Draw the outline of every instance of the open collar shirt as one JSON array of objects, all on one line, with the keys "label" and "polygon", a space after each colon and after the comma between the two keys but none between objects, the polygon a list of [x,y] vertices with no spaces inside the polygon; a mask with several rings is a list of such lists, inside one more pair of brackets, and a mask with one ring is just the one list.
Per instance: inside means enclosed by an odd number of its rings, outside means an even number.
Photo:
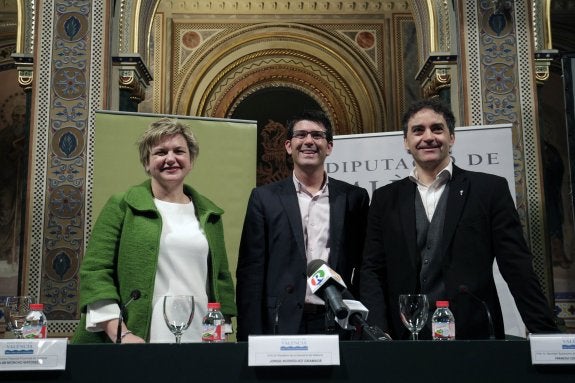
[{"label": "open collar shirt", "polygon": [[[306,252],[307,263],[316,259],[320,259],[327,263],[329,258],[330,246],[329,230],[330,226],[330,214],[329,195],[328,176],[324,175],[325,181],[320,190],[312,194],[297,178],[294,172],[293,179],[297,194],[302,222],[304,240]],[[306,295],[306,303],[319,304],[325,304],[320,298],[312,294],[308,286],[307,288]]]}]

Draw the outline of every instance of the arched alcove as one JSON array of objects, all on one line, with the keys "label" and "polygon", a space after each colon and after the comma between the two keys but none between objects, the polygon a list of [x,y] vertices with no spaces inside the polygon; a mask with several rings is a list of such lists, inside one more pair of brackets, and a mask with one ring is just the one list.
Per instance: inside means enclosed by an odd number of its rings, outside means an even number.
[{"label": "arched alcove", "polygon": [[[337,134],[358,133],[380,131],[386,114],[385,105],[375,68],[368,55],[351,40],[337,39],[332,35],[310,25],[296,24],[257,24],[237,29],[215,32],[206,38],[212,40],[191,53],[194,57],[191,61],[176,53],[173,65],[173,82],[181,85],[174,90],[173,113],[221,117],[227,117],[247,95],[267,87],[273,88],[279,86],[296,89],[314,99],[330,114],[334,122],[334,130]],[[174,40],[185,34],[185,25],[174,30]]]}]

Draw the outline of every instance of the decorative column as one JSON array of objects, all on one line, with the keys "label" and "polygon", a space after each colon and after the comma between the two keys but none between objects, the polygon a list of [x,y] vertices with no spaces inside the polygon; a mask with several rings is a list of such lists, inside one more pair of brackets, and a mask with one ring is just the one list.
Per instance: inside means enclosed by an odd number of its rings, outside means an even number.
[{"label": "decorative column", "polygon": [[105,69],[109,55],[106,50],[108,38],[108,1],[73,0],[37,1],[32,13],[35,24],[27,33],[36,33],[34,54],[33,77],[22,68],[22,80],[32,78],[33,98],[30,168],[28,214],[28,229],[25,248],[26,278],[24,282],[25,291],[44,304],[51,336],[69,336],[74,330],[79,317],[78,272],[89,233],[91,208],[87,204],[91,201],[92,159],[95,111],[103,108],[107,77]]},{"label": "decorative column", "polygon": [[119,72],[120,110],[125,111],[130,111],[134,112],[138,111],[138,104],[144,100],[146,89],[149,85],[150,81],[152,81],[152,77],[139,54],[121,54],[112,58],[114,66],[118,68]]},{"label": "decorative column", "polygon": [[535,77],[533,16],[529,0],[483,0],[475,1],[455,2],[457,17],[460,23],[461,81],[462,100],[460,102],[465,112],[465,125],[478,125],[508,123],[512,124],[516,187],[516,203],[525,234],[534,256],[534,267],[544,290],[549,300],[553,301],[552,284],[545,241],[545,220],[542,201],[543,189],[537,109]]}]

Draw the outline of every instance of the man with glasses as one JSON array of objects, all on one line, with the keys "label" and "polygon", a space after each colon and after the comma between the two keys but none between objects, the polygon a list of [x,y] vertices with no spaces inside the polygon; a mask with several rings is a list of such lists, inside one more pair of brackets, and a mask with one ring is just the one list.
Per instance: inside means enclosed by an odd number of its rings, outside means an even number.
[{"label": "man with glasses", "polygon": [[341,275],[351,293],[357,292],[358,282],[369,201],[368,193],[365,189],[328,177],[324,168],[325,159],[333,150],[333,136],[331,122],[324,113],[319,111],[305,111],[288,122],[285,148],[293,160],[294,167],[292,176],[280,181],[253,189],[249,200],[241,239],[237,271],[238,341],[247,340],[248,335],[269,334],[315,334],[329,332],[333,323],[326,323],[326,308],[323,301],[311,293],[307,285],[306,267],[310,261],[320,259]]}]

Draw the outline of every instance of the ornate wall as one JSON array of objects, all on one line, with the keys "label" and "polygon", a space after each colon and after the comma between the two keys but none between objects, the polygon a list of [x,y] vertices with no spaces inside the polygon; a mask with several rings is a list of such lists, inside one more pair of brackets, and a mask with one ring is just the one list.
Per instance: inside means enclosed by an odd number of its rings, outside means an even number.
[{"label": "ornate wall", "polygon": [[27,207],[29,228],[26,238],[24,291],[45,304],[45,310],[50,321],[50,333],[54,335],[70,333],[74,329],[78,313],[78,267],[82,258],[92,218],[90,204],[91,198],[93,134],[95,111],[105,106],[109,55],[105,32],[108,28],[109,12],[106,2],[60,0],[37,3],[35,24],[36,28],[37,47],[33,48],[33,89],[32,126],[29,189],[29,201]]}]

